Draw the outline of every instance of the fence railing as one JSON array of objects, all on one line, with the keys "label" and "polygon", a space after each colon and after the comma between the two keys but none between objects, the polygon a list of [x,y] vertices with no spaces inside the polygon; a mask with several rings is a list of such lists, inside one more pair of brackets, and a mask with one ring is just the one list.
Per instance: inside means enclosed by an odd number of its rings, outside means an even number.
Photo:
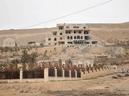
[{"label": "fence railing", "polygon": [[17,79],[21,80],[26,79],[36,79],[34,78],[38,79],[38,78],[42,79],[46,81],[54,79],[54,80],[58,80],[59,77],[61,80],[65,80],[67,77],[67,80],[72,79],[80,79],[82,77],[82,73],[86,73],[87,74],[101,71],[102,70],[109,70],[113,68],[114,67],[108,66],[104,67],[106,66],[94,67],[96,66],[92,67],[73,67],[71,66],[70,68],[60,67],[48,67],[38,68],[31,70],[24,70],[21,68],[17,70],[13,71],[14,70],[10,71],[6,70],[7,71],[0,71],[0,79]]}]

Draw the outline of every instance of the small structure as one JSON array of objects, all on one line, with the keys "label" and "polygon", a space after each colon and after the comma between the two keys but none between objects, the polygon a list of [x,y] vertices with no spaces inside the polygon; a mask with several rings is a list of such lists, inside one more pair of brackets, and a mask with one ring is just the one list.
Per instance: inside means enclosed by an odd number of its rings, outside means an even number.
[{"label": "small structure", "polygon": [[12,38],[7,38],[3,40],[3,47],[15,47],[17,45],[14,39]]}]

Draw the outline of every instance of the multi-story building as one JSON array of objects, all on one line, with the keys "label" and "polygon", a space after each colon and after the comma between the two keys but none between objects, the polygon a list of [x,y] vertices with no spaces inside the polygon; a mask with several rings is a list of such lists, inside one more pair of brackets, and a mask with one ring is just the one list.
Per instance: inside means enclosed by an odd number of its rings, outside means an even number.
[{"label": "multi-story building", "polygon": [[53,32],[52,31],[52,36],[50,36],[47,38],[46,39],[46,45],[49,46],[64,46],[68,47],[83,46],[89,46],[93,45],[96,46],[98,42],[95,40],[94,41],[90,33],[90,29],[89,31],[86,24],[67,24],[63,23],[65,24],[57,24],[57,31]]}]

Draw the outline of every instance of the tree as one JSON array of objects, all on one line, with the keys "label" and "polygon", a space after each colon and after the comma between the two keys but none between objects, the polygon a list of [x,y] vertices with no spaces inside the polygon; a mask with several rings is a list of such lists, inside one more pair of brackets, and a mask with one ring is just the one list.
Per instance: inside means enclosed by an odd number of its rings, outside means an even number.
[{"label": "tree", "polygon": [[12,65],[13,64],[17,64],[20,63],[20,60],[18,59],[15,59],[11,60]]},{"label": "tree", "polygon": [[38,56],[39,55],[35,52],[34,52],[30,54],[28,54],[27,50],[23,50],[21,58],[21,62],[24,66],[25,68],[27,64],[30,68],[33,68],[35,63],[36,63],[36,59]]},{"label": "tree", "polygon": [[36,59],[38,56],[39,55],[35,52],[31,53],[29,57],[30,59],[29,58],[29,63],[35,64],[36,63]]},{"label": "tree", "polygon": [[46,49],[43,55],[43,60],[49,59],[49,56],[47,56],[48,52]]},{"label": "tree", "polygon": [[1,64],[0,62],[0,69],[1,71],[5,69],[6,66],[7,68],[7,65],[5,64]]},{"label": "tree", "polygon": [[22,53],[21,59],[21,63],[24,64],[29,63],[29,60],[30,56],[27,51],[28,50],[23,50]]}]

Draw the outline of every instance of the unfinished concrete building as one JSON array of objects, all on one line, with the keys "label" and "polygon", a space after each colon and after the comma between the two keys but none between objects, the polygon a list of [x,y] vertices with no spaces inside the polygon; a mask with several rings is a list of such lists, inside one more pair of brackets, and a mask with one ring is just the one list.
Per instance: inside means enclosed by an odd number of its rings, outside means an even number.
[{"label": "unfinished concrete building", "polygon": [[57,24],[57,31],[52,32],[52,36],[50,36],[47,38],[46,39],[46,45],[49,46],[63,46],[68,47],[83,46],[97,46],[97,42],[98,43],[95,39],[94,41],[90,33],[90,29],[89,31],[88,28],[86,24],[67,24],[63,23],[65,24]]}]

